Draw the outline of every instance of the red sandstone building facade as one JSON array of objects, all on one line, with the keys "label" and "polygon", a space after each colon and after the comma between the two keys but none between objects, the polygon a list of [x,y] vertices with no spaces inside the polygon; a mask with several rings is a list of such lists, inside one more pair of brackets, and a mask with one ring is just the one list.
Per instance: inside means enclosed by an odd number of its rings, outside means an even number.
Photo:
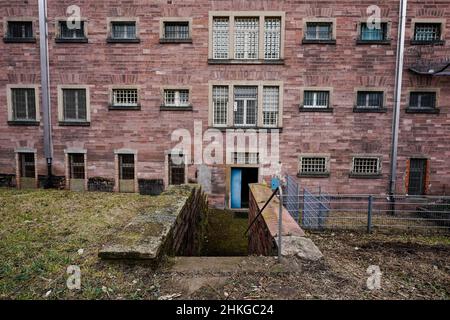
[{"label": "red sandstone building facade", "polygon": [[[210,1],[205,0],[123,1],[50,1],[48,5],[50,93],[53,147],[53,173],[61,187],[70,189],[133,192],[156,192],[170,184],[198,181],[203,184],[217,205],[232,207],[233,177],[239,172],[242,185],[271,178],[262,175],[257,155],[242,149],[232,155],[232,164],[199,165],[190,160],[181,165],[171,162],[170,151],[175,147],[170,135],[177,129],[185,129],[194,135],[194,121],[201,121],[203,132],[214,127],[223,132],[249,128],[279,133],[280,159],[283,174],[295,176],[302,187],[312,188],[319,187],[330,193],[382,194],[388,192],[389,180],[399,8],[399,0],[371,1]],[[403,74],[396,184],[396,194],[443,194],[449,192],[450,176],[450,1],[409,1],[407,13],[405,63]],[[37,0],[24,1],[1,1],[0,6],[3,40],[0,44],[0,174],[2,184],[22,188],[42,186],[47,169],[43,148],[43,130],[41,100],[38,9]],[[81,26],[73,30],[67,26],[67,8],[73,5],[80,7]],[[380,7],[381,26],[375,30],[368,27],[367,8],[372,5]]]}]

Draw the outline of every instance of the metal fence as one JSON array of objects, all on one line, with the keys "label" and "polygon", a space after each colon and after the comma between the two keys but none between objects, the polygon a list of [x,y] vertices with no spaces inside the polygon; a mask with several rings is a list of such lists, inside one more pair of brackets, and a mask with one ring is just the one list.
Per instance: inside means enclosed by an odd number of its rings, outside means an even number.
[{"label": "metal fence", "polygon": [[[298,222],[303,228],[316,230],[333,229],[366,229],[369,233],[374,229],[388,228],[393,229],[437,230],[450,231],[450,197],[442,196],[418,196],[396,195],[391,197],[383,195],[332,195],[321,192],[312,192],[303,188],[297,196],[299,215]],[[290,194],[285,196],[284,201],[294,208],[294,196]]]}]

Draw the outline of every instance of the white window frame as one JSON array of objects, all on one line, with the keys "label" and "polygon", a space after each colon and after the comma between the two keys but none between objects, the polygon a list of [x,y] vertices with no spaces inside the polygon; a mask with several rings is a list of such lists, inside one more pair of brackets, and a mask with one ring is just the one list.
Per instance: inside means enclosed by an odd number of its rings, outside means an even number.
[{"label": "white window frame", "polygon": [[[331,92],[328,90],[326,90],[318,88],[313,90],[308,89],[303,91],[303,103],[302,107],[306,109],[325,109],[330,108],[331,102],[330,95],[331,97]],[[328,94],[328,95],[327,99],[328,103],[327,105],[318,105],[318,94],[324,92]],[[310,91],[313,95],[313,105],[308,105],[305,103],[306,99],[306,93]]]}]

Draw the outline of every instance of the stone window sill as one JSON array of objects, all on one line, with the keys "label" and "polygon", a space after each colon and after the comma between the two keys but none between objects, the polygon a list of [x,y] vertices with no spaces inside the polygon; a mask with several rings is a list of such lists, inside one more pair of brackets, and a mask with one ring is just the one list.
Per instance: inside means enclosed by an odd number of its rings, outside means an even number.
[{"label": "stone window sill", "polygon": [[440,109],[436,108],[413,108],[409,107],[407,108],[406,109],[406,113],[417,114],[438,114],[440,113]]},{"label": "stone window sill", "polygon": [[299,112],[317,112],[330,113],[334,113],[333,108],[329,107],[328,108],[308,107],[300,106],[299,108]]},{"label": "stone window sill", "polygon": [[250,129],[258,131],[259,130],[275,131],[282,132],[283,128],[281,127],[258,127],[252,126],[254,127],[235,126],[220,127],[216,126],[210,126],[209,129],[216,129],[220,131],[224,132],[228,130],[250,130]]},{"label": "stone window sill", "polygon": [[215,65],[231,64],[244,65],[260,65],[264,64],[275,65],[284,65],[284,59],[276,59],[272,60],[268,59],[208,59],[208,64]]},{"label": "stone window sill", "polygon": [[358,179],[378,179],[382,178],[382,174],[360,174],[350,173],[349,176],[349,178]]},{"label": "stone window sill", "polygon": [[113,43],[111,44],[118,43],[140,43],[140,39],[139,38],[133,39],[123,39],[107,38],[107,43]]},{"label": "stone window sill", "polygon": [[134,106],[130,106],[112,105],[108,105],[108,109],[111,111],[115,111],[117,110],[119,111],[124,110],[128,110],[137,111],[141,110],[141,106],[140,105]]},{"label": "stone window sill", "polygon": [[33,38],[12,38],[6,37],[2,40],[6,43],[36,43],[36,38],[32,37]]},{"label": "stone window sill", "polygon": [[358,39],[357,41],[356,39],[356,44],[359,45],[391,45],[391,40],[364,40]]},{"label": "stone window sill", "polygon": [[160,111],[193,111],[193,107],[191,105],[189,106],[182,106],[176,107],[178,106],[169,106],[161,105],[160,107]]},{"label": "stone window sill", "polygon": [[425,41],[411,40],[410,43],[412,45],[441,45],[439,46],[445,45],[445,41],[443,40],[429,41]]},{"label": "stone window sill", "polygon": [[62,126],[90,126],[90,122],[72,121],[59,121],[59,125]]},{"label": "stone window sill", "polygon": [[321,44],[332,45],[336,45],[336,41],[335,39],[325,40],[307,39],[303,39],[302,42],[302,44]]},{"label": "stone window sill", "polygon": [[330,177],[330,173],[319,173],[315,174],[311,173],[299,173],[298,172],[297,177],[302,178],[328,178]]},{"label": "stone window sill", "polygon": [[88,43],[88,38],[56,38],[55,41],[55,43]]},{"label": "stone window sill", "polygon": [[159,41],[160,44],[175,44],[184,43],[188,43],[188,44],[193,42],[191,38],[185,39],[171,39],[161,38]]},{"label": "stone window sill", "polygon": [[354,113],[387,113],[387,108],[374,108],[358,107],[354,107],[353,110]]},{"label": "stone window sill", "polygon": [[13,121],[8,121],[8,125],[13,126],[39,126],[40,124],[40,122],[39,121],[27,120],[11,120]]}]

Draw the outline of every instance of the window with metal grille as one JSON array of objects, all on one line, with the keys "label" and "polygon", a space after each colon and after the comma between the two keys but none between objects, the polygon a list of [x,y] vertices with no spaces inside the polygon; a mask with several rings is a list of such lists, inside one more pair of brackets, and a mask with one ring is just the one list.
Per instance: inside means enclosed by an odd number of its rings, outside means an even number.
[{"label": "window with metal grille", "polygon": [[136,39],[136,23],[134,22],[112,22],[111,25],[112,30],[111,31],[111,37],[114,39]]},{"label": "window with metal grille", "polygon": [[213,18],[213,59],[228,59],[229,51],[229,18],[225,17],[225,18],[219,17],[221,18]]},{"label": "window with metal grille", "polygon": [[434,109],[436,106],[436,93],[434,92],[411,92],[410,95],[410,101],[409,108],[426,109]]},{"label": "window with metal grille", "polygon": [[13,121],[36,121],[36,108],[35,89],[16,88],[11,90],[12,111]]},{"label": "window with metal grille", "polygon": [[259,18],[235,18],[235,59],[258,59],[259,43]]},{"label": "window with metal grille", "polygon": [[86,98],[86,89],[62,89],[63,97],[63,109],[64,121],[87,121]]},{"label": "window with metal grille", "polygon": [[249,152],[234,152],[233,155],[233,163],[236,164],[254,165],[259,163],[259,153]]},{"label": "window with metal grille", "polygon": [[258,107],[257,105],[258,87],[254,86],[235,86],[234,89],[235,102],[234,109],[234,124],[237,126],[257,126],[257,121]]},{"label": "window with metal grille", "polygon": [[426,42],[431,41],[439,41],[441,38],[441,24],[439,23],[416,23],[415,25],[414,36],[414,40],[417,41],[422,41]]},{"label": "window with metal grille", "polygon": [[132,154],[122,154],[120,155],[119,156],[119,179],[122,180],[134,180],[135,178],[135,166],[134,155]]},{"label": "window with metal grille", "polygon": [[79,28],[76,27],[78,26],[72,26],[66,21],[61,21],[59,22],[60,34],[60,38],[63,39],[83,39],[85,38],[84,21],[80,21]]},{"label": "window with metal grille", "polygon": [[380,173],[380,163],[379,158],[365,157],[357,157],[353,158],[353,163],[352,174],[361,175],[376,175]]},{"label": "window with metal grille", "polygon": [[378,27],[376,26],[378,25],[369,25],[366,23],[361,23],[361,29],[360,40],[367,41],[380,41],[387,40],[387,23],[380,23]]},{"label": "window with metal grille", "polygon": [[265,18],[264,31],[264,59],[280,59],[281,35],[281,18]]},{"label": "window with metal grille", "polygon": [[187,21],[173,21],[175,22],[169,21],[171,22],[168,21],[164,22],[164,30],[163,35],[164,39],[171,40],[183,40],[190,39],[189,26],[189,22]]},{"label": "window with metal grille", "polygon": [[324,174],[328,173],[327,165],[327,161],[326,157],[301,157],[300,160],[300,174]]},{"label": "window with metal grille", "polygon": [[304,91],[304,108],[328,108],[329,106],[329,92],[327,91]]},{"label": "window with metal grille", "polygon": [[32,22],[30,21],[9,21],[8,24],[8,28],[7,37],[10,38],[22,39],[33,38],[33,33]]},{"label": "window with metal grille", "polygon": [[112,94],[113,102],[112,100],[112,105],[118,107],[134,107],[138,106],[138,90],[136,89],[113,89]]},{"label": "window with metal grille", "polygon": [[172,185],[177,185],[184,184],[185,182],[185,170],[184,155],[182,154],[177,155],[173,157],[173,155],[169,153],[168,157],[169,165],[169,184]]},{"label": "window with metal grille", "polygon": [[229,88],[226,86],[213,86],[213,91],[212,95],[213,103],[213,124],[218,126],[222,126],[227,124],[227,118],[229,95]]},{"label": "window with metal grille", "polygon": [[279,87],[273,86],[264,86],[263,89],[263,125],[265,126],[274,127],[278,126],[279,112]]},{"label": "window with metal grille", "polygon": [[185,89],[165,89],[164,92],[164,106],[173,107],[186,107],[190,105],[189,100],[189,90]]},{"label": "window with metal grille", "polygon": [[35,178],[35,155],[32,153],[21,153],[19,154],[20,164],[20,176],[24,178]]},{"label": "window with metal grille", "polygon": [[383,92],[369,92],[361,91],[357,93],[357,108],[368,108],[372,109],[381,108],[383,107]]},{"label": "window with metal grille", "polygon": [[69,155],[70,169],[70,178],[73,179],[85,179],[85,163],[84,154],[71,154]]},{"label": "window with metal grille", "polygon": [[308,40],[332,40],[332,31],[333,27],[331,22],[308,22],[306,28],[305,39]]}]

